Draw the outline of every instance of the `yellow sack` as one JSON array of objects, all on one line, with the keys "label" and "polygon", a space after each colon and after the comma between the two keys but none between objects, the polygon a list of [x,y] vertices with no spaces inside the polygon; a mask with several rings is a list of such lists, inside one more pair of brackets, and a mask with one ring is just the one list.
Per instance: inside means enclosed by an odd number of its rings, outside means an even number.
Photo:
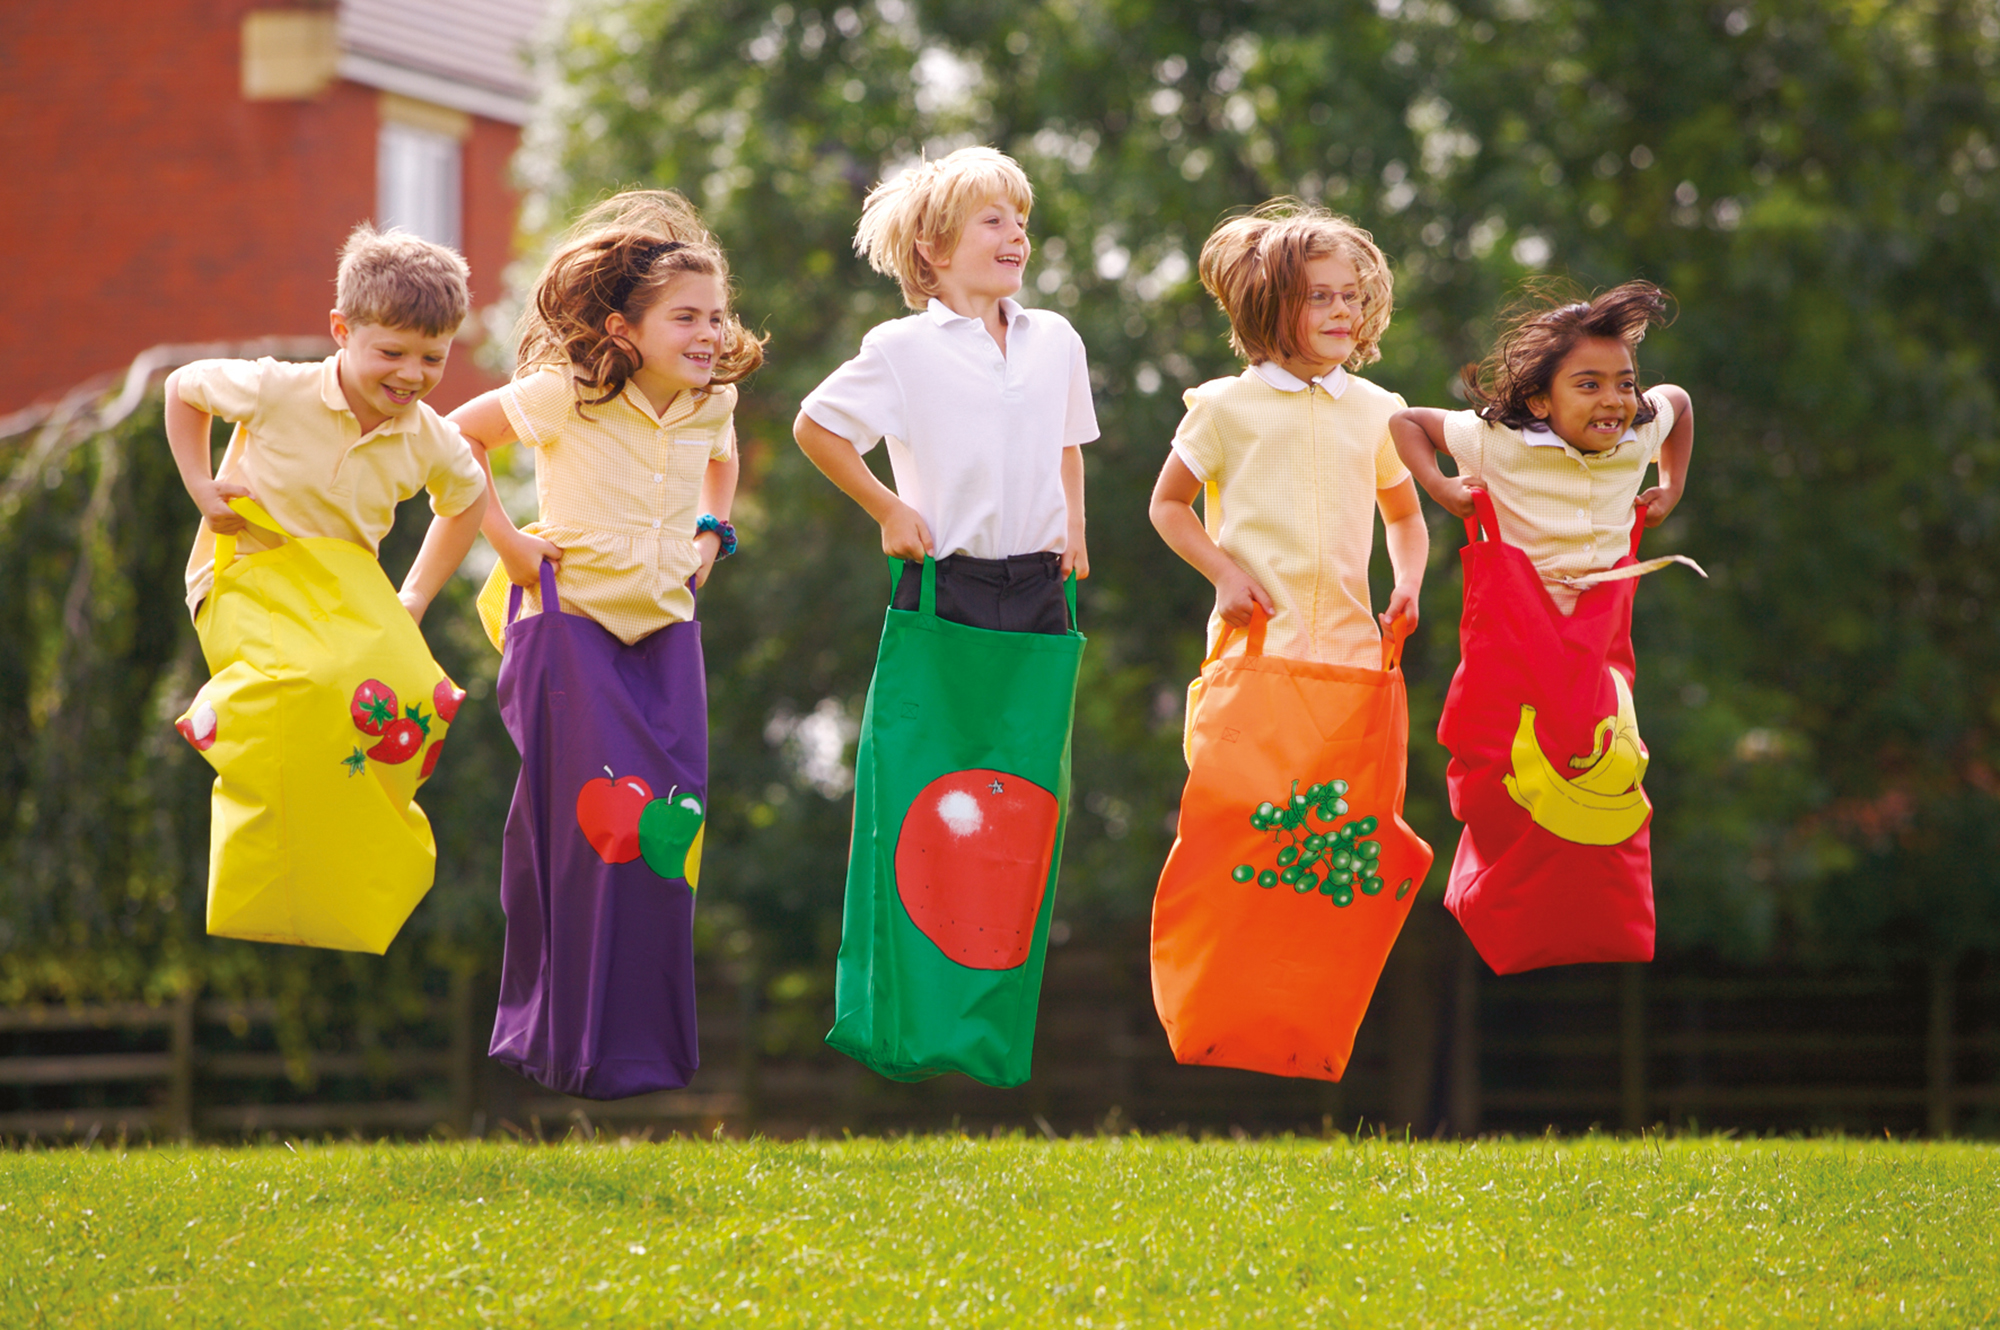
[{"label": "yellow sack", "polygon": [[212,935],[382,954],[433,882],[437,852],[430,825],[413,798],[418,785],[431,774],[463,693],[446,677],[371,552],[342,538],[292,538],[253,500],[233,499],[230,506],[251,523],[286,537],[284,545],[237,558],[235,536],[216,536],[214,585],[196,618],[196,630],[212,675],[175,726],[215,768],[207,928]]}]

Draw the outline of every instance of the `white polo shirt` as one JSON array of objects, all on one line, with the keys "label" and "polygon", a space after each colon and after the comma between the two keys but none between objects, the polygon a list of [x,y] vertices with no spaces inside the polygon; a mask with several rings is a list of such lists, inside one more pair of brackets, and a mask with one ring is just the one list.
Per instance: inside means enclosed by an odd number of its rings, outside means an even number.
[{"label": "white polo shirt", "polygon": [[1083,342],[1062,315],[1001,300],[1008,327],[1005,354],[979,320],[959,315],[934,298],[926,311],[876,326],[865,336],[860,351],[809,394],[801,409],[816,423],[853,443],[863,454],[886,437],[897,493],[925,519],[938,555],[965,554],[985,559],[1065,549],[1068,515],[1060,475],[1062,449],[1098,438]]}]

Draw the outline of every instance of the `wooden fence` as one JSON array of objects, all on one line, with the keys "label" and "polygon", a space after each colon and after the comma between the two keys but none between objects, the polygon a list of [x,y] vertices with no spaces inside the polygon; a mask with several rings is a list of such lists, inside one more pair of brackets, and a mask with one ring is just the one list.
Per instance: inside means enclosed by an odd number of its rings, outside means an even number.
[{"label": "wooden fence", "polygon": [[1378,1123],[1427,1135],[1649,1127],[2000,1135],[2000,982],[1973,967],[1891,977],[1684,973],[1669,967],[1579,967],[1500,979],[1486,973],[1455,934],[1419,928],[1391,965],[1340,1085],[1175,1065],[1152,1011],[1142,952],[1058,948],[1050,956],[1032,1081],[1003,1091],[951,1076],[912,1086],[889,1082],[822,1048],[766,1054],[750,984],[707,974],[701,982],[703,1069],[689,1089],[600,1104],[549,1094],[485,1059],[492,1010],[488,984],[462,976],[434,1009],[400,1029],[344,1032],[337,1045],[293,1060],[278,1048],[273,1006],[184,999],[169,1005],[0,1010],[0,1138],[31,1139],[512,1132],[546,1137],[574,1130],[763,1132],[781,1137],[847,1129],[1327,1131]]}]

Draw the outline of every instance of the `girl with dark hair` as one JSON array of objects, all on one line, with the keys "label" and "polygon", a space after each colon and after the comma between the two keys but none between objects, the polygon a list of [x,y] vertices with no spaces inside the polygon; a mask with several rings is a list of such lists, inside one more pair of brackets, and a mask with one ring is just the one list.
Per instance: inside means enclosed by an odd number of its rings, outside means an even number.
[{"label": "girl with dark hair", "polygon": [[[1640,393],[1635,350],[1648,329],[1668,321],[1669,296],[1650,282],[1632,281],[1587,299],[1567,284],[1533,284],[1503,316],[1500,339],[1482,365],[1466,367],[1461,376],[1471,411],[1409,408],[1397,412],[1389,425],[1400,455],[1416,480],[1434,500],[1462,519],[1474,516],[1473,487],[1489,493],[1504,541],[1525,551],[1558,606],[1567,615],[1575,605],[1580,580],[1609,569],[1626,553],[1635,502],[1644,505],[1646,526],[1659,526],[1683,494],[1693,439],[1691,401],[1682,388],[1664,384]],[[1458,474],[1445,477],[1435,458],[1440,451],[1452,455]],[[1640,493],[1646,470],[1658,466],[1658,484]]]},{"label": "girl with dark hair", "polygon": [[[1689,394],[1668,384],[1640,393],[1635,350],[1648,328],[1666,323],[1669,297],[1652,283],[1633,281],[1587,299],[1567,286],[1536,286],[1506,315],[1494,353],[1462,376],[1471,410],[1404,409],[1390,421],[1398,451],[1426,492],[1468,524],[1459,661],[1441,715],[1439,737],[1453,755],[1446,774],[1453,814],[1465,824],[1444,899],[1486,961],[1499,973],[1570,963],[1647,961],[1653,957],[1655,928],[1650,852],[1651,803],[1641,783],[1651,759],[1638,726],[1631,624],[1636,578],[1683,556],[1638,560],[1640,534],[1672,512],[1684,490],[1693,440]],[[1435,453],[1449,452],[1458,474],[1442,475]],[[1655,466],[1659,482],[1641,493],[1648,468]]]},{"label": "girl with dark hair", "polygon": [[501,896],[508,926],[491,1055],[553,1090],[604,1100],[684,1085],[698,1063],[690,939],[708,799],[705,669],[693,594],[737,542],[728,518],[739,471],[732,418],[737,383],[762,363],[763,346],[730,311],[728,263],[688,201],[672,191],[630,191],[605,200],[575,224],[545,265],[522,323],[516,379],[452,413],[490,476],[489,450],[519,440],[535,448],[540,518],[520,531],[494,497],[483,528],[500,557],[479,601],[482,623],[503,654],[496,690],[502,717],[523,759],[503,839]]}]

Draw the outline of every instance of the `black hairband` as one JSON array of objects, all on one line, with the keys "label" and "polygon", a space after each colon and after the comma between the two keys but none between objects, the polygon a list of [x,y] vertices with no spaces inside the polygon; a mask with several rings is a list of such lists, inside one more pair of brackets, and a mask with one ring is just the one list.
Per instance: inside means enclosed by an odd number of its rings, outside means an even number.
[{"label": "black hairband", "polygon": [[687,247],[684,241],[661,241],[640,247],[634,251],[635,261],[633,270],[621,279],[614,291],[614,298],[611,303],[613,309],[623,311],[633,292],[660,257]]}]

